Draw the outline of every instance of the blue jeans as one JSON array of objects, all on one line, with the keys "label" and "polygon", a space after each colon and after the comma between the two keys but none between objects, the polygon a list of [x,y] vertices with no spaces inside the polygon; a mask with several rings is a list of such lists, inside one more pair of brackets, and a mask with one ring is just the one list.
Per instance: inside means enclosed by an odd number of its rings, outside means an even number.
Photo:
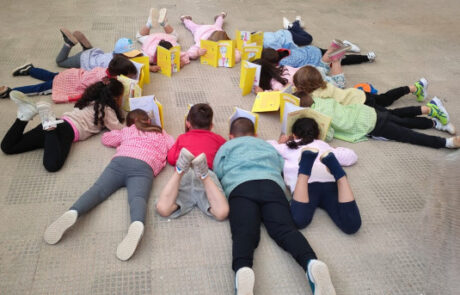
[{"label": "blue jeans", "polygon": [[290,31],[294,43],[299,46],[304,46],[309,45],[311,44],[313,39],[311,35],[307,32],[300,26],[300,22],[296,20],[292,23],[292,27],[287,29]]},{"label": "blue jeans", "polygon": [[53,81],[55,77],[58,73],[51,72],[44,69],[32,67],[29,71],[30,76],[39,80],[45,81],[41,83],[33,85],[24,86],[13,88],[13,90],[16,90],[31,96],[34,95],[46,95],[51,94]]}]

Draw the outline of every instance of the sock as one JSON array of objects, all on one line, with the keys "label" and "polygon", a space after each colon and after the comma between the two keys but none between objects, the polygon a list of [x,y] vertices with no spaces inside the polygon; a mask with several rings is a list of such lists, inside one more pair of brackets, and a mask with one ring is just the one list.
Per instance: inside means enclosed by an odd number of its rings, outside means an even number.
[{"label": "sock", "polygon": [[454,144],[454,140],[453,142],[454,138],[452,137],[450,138],[446,138],[446,142],[445,147],[448,148],[455,148]]},{"label": "sock", "polygon": [[327,156],[322,158],[321,161],[324,164],[328,167],[331,173],[334,177],[336,181],[346,175],[346,174],[342,167],[332,152],[330,152]]},{"label": "sock", "polygon": [[311,172],[313,164],[316,158],[318,153],[308,150],[304,150],[301,155],[301,158],[299,162],[299,167],[298,174],[311,175]]},{"label": "sock", "polygon": [[150,17],[149,17],[147,21],[146,26],[150,29],[152,29],[152,25]]}]

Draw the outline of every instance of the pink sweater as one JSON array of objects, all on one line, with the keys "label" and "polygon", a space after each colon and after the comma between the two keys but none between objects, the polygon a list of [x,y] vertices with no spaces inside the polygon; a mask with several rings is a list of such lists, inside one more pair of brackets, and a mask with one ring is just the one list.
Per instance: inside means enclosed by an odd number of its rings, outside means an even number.
[{"label": "pink sweater", "polygon": [[281,144],[274,140],[267,141],[281,154],[285,161],[283,170],[285,182],[290,188],[293,194],[296,185],[298,172],[298,162],[301,155],[301,147],[311,147],[319,150],[318,156],[313,165],[311,174],[308,183],[317,182],[335,182],[334,177],[326,170],[326,166],[319,161],[319,156],[323,153],[327,151],[333,152],[339,162],[343,166],[350,166],[356,163],[358,157],[354,151],[350,149],[342,147],[334,148],[325,142],[320,140],[315,140],[310,144],[300,147],[297,149],[290,149],[285,143]]},{"label": "pink sweater", "polygon": [[107,146],[112,147],[116,147],[117,151],[114,157],[128,157],[141,160],[150,165],[155,176],[163,169],[166,164],[167,153],[174,143],[174,138],[168,134],[163,129],[163,133],[139,131],[134,124],[120,130],[114,130],[104,133],[102,137],[102,143]]},{"label": "pink sweater", "polygon": [[[161,33],[155,33],[149,35],[143,43],[142,48],[143,52],[150,57],[150,63],[155,64],[157,63],[156,55],[159,42],[163,40],[170,42],[174,46],[179,45],[177,41],[177,37],[171,34]],[[180,58],[181,60],[181,64],[185,65],[190,63],[190,58],[186,52],[181,52]]]}]

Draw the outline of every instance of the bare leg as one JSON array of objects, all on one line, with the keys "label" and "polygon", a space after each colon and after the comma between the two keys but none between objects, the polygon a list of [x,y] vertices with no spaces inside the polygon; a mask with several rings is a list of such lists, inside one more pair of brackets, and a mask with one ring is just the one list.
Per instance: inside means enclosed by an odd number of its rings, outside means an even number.
[{"label": "bare leg", "polygon": [[205,188],[207,198],[209,202],[210,206],[209,211],[216,219],[220,221],[226,219],[228,215],[229,211],[229,207],[228,202],[224,194],[209,176],[208,176],[201,180]]},{"label": "bare leg", "polygon": [[347,176],[344,176],[337,180],[338,194],[338,199],[339,203],[343,203],[350,202],[355,200],[351,187],[348,181]]},{"label": "bare leg", "polygon": [[165,32],[165,33],[170,34],[172,34],[174,31],[174,29],[171,25],[167,24],[163,27],[163,28]]},{"label": "bare leg", "polygon": [[344,73],[341,67],[341,61],[339,60],[337,60],[332,62],[330,70],[330,75],[332,76],[340,74]]},{"label": "bare leg", "polygon": [[164,187],[160,194],[158,201],[156,205],[156,209],[159,214],[164,217],[170,216],[173,212],[177,210],[178,208],[176,201],[178,195],[179,187],[182,177],[184,173],[179,174],[177,171],[174,171],[173,175]]},{"label": "bare leg", "polygon": [[309,175],[301,174],[299,174],[297,180],[294,192],[293,199],[299,202],[304,203],[309,203],[308,186]]},{"label": "bare leg", "polygon": [[150,34],[150,28],[148,26],[144,25],[139,31],[139,34],[142,36],[146,36]]}]

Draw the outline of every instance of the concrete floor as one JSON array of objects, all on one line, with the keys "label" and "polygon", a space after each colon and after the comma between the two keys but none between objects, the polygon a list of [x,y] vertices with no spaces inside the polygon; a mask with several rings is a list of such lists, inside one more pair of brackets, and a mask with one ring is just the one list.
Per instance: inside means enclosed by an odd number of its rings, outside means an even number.
[{"label": "concrete floor", "polygon": [[[145,235],[135,255],[126,263],[115,258],[116,248],[127,230],[130,218],[124,188],[78,222],[56,246],[47,245],[41,238],[47,225],[64,212],[95,180],[110,160],[115,150],[102,146],[99,135],[86,141],[74,144],[67,162],[60,172],[51,174],[42,167],[43,150],[12,156],[0,155],[0,294],[233,294],[234,276],[231,267],[231,240],[228,222],[215,222],[196,210],[176,220],[163,219],[154,212],[154,203],[161,189],[173,171],[169,165],[156,179],[150,200]],[[378,57],[376,63],[345,67],[349,87],[360,82],[370,82],[382,92],[394,87],[412,83],[423,76],[430,80],[429,94],[442,98],[455,125],[460,128],[458,90],[460,59],[460,4],[457,0],[423,1],[277,1],[271,0],[239,1],[165,1],[155,2],[140,0],[125,1],[51,0],[46,1],[2,0],[0,14],[0,83],[15,87],[34,81],[28,77],[13,78],[10,70],[29,61],[40,67],[59,72],[54,60],[63,42],[58,27],[84,31],[95,46],[110,51],[118,37],[135,37],[136,30],[145,23],[150,5],[167,7],[170,21],[180,35],[182,47],[186,49],[192,44],[192,35],[180,24],[179,15],[189,13],[197,22],[209,23],[220,10],[228,11],[225,27],[232,37],[235,29],[273,31],[281,28],[281,17],[302,15],[307,29],[314,37],[314,45],[326,47],[333,37],[357,42],[364,52],[374,50]],[[318,209],[311,225],[302,231],[321,259],[327,263],[338,294],[458,294],[460,275],[459,172],[460,154],[451,150],[436,150],[393,142],[370,141],[354,144],[333,140],[333,145],[353,148],[359,156],[358,164],[346,169],[362,215],[363,225],[357,234],[350,236],[343,234],[323,211]],[[250,109],[254,96],[241,97],[239,87],[239,68],[216,69],[193,62],[171,78],[152,73],[152,83],[145,87],[145,93],[154,93],[164,105],[166,130],[175,137],[183,132],[183,116],[189,103],[210,102],[215,111],[215,131],[225,137],[228,131],[228,119],[234,106]],[[260,244],[255,254],[256,294],[311,294],[304,274],[292,258],[275,244],[263,229]],[[260,115],[259,134],[264,140],[277,138],[279,131],[278,113]],[[11,100],[2,100],[0,111],[0,134],[5,134],[16,115],[16,106]],[[410,95],[395,103],[394,107],[419,104]],[[73,108],[69,103],[54,107],[57,116]],[[447,135],[430,129],[428,134]],[[36,98],[51,101],[49,96]],[[36,118],[29,126],[39,123]]]}]

